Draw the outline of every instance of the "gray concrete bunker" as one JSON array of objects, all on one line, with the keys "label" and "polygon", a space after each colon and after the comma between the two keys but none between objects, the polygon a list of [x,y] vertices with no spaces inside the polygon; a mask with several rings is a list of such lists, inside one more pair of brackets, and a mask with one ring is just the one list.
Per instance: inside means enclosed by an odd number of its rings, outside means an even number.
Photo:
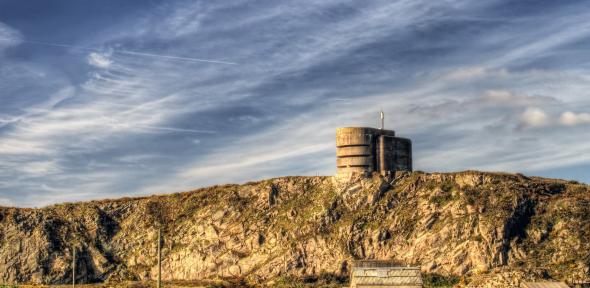
[{"label": "gray concrete bunker", "polygon": [[337,176],[346,176],[355,173],[362,173],[369,174],[374,172],[378,172],[384,176],[392,174],[396,171],[412,171],[412,145],[411,140],[406,138],[396,137],[394,131],[367,127],[345,127],[336,129],[337,163]]}]

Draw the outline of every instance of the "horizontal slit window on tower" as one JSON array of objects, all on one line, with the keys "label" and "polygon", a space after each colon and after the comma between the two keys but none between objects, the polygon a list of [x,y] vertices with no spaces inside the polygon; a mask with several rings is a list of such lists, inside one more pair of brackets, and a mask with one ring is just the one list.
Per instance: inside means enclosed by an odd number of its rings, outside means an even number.
[{"label": "horizontal slit window on tower", "polygon": [[371,145],[367,144],[348,144],[346,145],[337,145],[337,148],[354,147],[368,147]]},{"label": "horizontal slit window on tower", "polygon": [[337,166],[337,168],[341,168],[356,167],[363,167],[367,168],[371,165],[341,165]]},{"label": "horizontal slit window on tower", "polygon": [[336,157],[339,158],[343,158],[360,157],[368,157],[371,155],[367,154],[356,154],[354,155],[341,155]]}]

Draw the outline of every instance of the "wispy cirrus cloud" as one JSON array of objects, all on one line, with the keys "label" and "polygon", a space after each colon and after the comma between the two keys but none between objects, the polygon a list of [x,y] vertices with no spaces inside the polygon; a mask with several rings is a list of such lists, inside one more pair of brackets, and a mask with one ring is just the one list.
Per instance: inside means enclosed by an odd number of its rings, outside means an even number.
[{"label": "wispy cirrus cloud", "polygon": [[22,40],[22,34],[17,30],[1,22],[0,23],[0,49],[12,46],[18,45]]},{"label": "wispy cirrus cloud", "polygon": [[88,64],[95,67],[103,69],[106,69],[110,67],[113,63],[113,62],[110,58],[112,55],[112,51],[108,51],[110,52],[104,53],[91,52],[87,57]]}]

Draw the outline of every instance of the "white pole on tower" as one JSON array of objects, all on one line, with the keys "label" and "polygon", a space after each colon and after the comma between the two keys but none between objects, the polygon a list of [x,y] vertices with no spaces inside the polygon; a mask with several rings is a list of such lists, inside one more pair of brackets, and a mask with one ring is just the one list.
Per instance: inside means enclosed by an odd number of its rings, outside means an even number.
[{"label": "white pole on tower", "polygon": [[381,110],[380,114],[381,124],[381,128],[379,129],[383,130],[384,128],[384,114],[383,110]]}]

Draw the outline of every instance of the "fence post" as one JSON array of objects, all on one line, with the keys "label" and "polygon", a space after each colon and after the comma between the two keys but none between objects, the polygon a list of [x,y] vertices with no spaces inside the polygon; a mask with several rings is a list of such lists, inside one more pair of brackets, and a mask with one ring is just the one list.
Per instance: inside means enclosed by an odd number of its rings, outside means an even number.
[{"label": "fence post", "polygon": [[72,287],[75,288],[76,282],[76,249],[74,245],[73,247],[73,251],[72,268]]},{"label": "fence post", "polygon": [[162,240],[161,235],[161,226],[158,231],[158,243],[157,247],[158,251],[158,271],[157,288],[162,288],[161,277],[162,263],[161,262],[162,258],[161,249],[161,244]]}]

